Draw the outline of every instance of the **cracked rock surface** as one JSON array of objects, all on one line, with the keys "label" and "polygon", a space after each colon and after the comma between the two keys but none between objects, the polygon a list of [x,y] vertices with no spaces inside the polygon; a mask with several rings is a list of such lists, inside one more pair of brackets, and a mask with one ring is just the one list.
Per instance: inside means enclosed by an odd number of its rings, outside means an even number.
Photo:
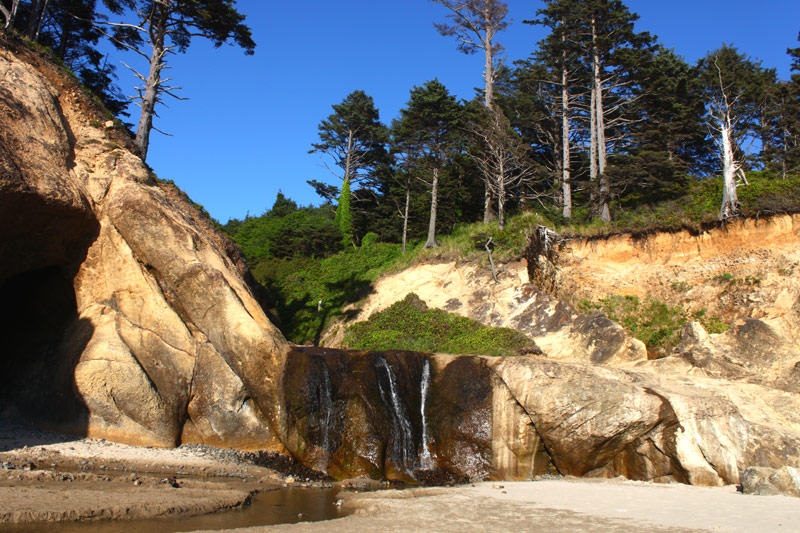
[{"label": "cracked rock surface", "polygon": [[172,188],[158,182],[131,149],[128,137],[107,123],[80,86],[38,55],[14,43],[0,50],[0,286],[4,303],[3,330],[7,385],[0,397],[0,412],[38,419],[53,427],[132,444],[169,447],[185,441],[261,450],[279,447],[278,378],[288,344],[259,306],[241,260],[226,241]]}]

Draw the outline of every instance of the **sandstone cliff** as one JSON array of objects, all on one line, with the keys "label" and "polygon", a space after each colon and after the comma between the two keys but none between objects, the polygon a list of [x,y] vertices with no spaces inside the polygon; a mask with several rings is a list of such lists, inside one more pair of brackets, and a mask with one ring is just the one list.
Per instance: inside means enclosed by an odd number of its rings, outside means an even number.
[{"label": "sandstone cliff", "polygon": [[[800,374],[800,340],[795,333],[800,323],[800,282],[794,272],[800,270],[800,216],[787,215],[765,220],[746,220],[704,233],[675,232],[644,236],[622,235],[599,239],[573,239],[562,247],[555,280],[548,295],[529,284],[528,265],[521,261],[502,265],[496,284],[487,268],[471,263],[420,264],[377,281],[374,292],[358,306],[357,320],[363,320],[413,291],[432,307],[443,308],[481,321],[488,325],[513,327],[534,338],[543,356],[512,359],[485,359],[496,378],[492,387],[491,439],[486,439],[485,460],[501,478],[524,478],[549,469],[576,475],[625,476],[640,479],[669,479],[698,484],[738,483],[740,473],[750,466],[798,466],[800,459],[800,419],[797,415]],[[725,317],[733,325],[726,333],[709,335],[698,322],[690,322],[683,328],[681,344],[667,357],[650,361],[645,346],[603,315],[581,315],[571,304],[583,298],[605,297],[611,294],[655,297]],[[332,346],[340,342],[344,325],[336,323],[323,339]]]},{"label": "sandstone cliff", "polygon": [[117,130],[76,83],[55,66],[18,43],[0,49],[0,280],[5,310],[3,324],[5,380],[0,412],[26,414],[66,429],[130,443],[163,446],[196,441],[242,447],[279,448],[279,376],[288,344],[260,308],[230,247],[174,191],[160,187],[141,160],[133,154],[126,133]]}]

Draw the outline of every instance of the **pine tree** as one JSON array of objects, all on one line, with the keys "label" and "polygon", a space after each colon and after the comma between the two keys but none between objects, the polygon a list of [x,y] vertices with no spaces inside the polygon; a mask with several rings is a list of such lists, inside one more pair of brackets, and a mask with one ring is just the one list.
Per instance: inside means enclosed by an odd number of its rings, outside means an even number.
[{"label": "pine tree", "polygon": [[141,111],[134,142],[142,158],[146,160],[157,104],[162,103],[165,96],[181,99],[174,91],[180,88],[169,85],[171,78],[163,77],[169,55],[187,52],[193,38],[200,37],[207,39],[216,47],[229,42],[242,47],[247,55],[252,55],[256,45],[252,38],[250,29],[244,24],[245,16],[236,10],[234,0],[103,0],[105,5],[115,15],[128,14],[135,22],[120,21],[113,23],[102,23],[110,28],[109,35],[118,48],[131,51],[143,57],[149,64],[148,73],[133,72],[143,84],[136,88],[138,94],[137,98]]},{"label": "pine tree", "polygon": [[[455,37],[458,41],[458,50],[466,54],[473,54],[480,50],[484,51],[484,103],[488,110],[494,106],[494,83],[499,64],[499,56],[503,48],[496,39],[498,33],[506,29],[509,23],[506,19],[508,12],[508,4],[497,0],[432,0],[450,10],[448,16],[452,23],[446,24],[435,23],[434,25],[441,35]],[[491,177],[485,177],[484,223],[493,218],[491,199]]]},{"label": "pine tree", "polygon": [[349,186],[372,187],[377,183],[380,167],[389,163],[385,145],[388,140],[388,128],[380,122],[379,113],[372,98],[363,91],[357,90],[348,95],[341,103],[332,106],[334,112],[318,125],[320,143],[313,143],[309,153],[320,153],[326,155],[339,170],[329,168],[340,180],[348,182]]},{"label": "pine tree", "polygon": [[[426,248],[436,246],[436,228],[440,199],[440,185],[454,180],[448,171],[452,172],[455,155],[459,147],[462,109],[456,100],[438,80],[433,80],[411,90],[410,98],[405,108],[400,111],[400,117],[394,121],[392,126],[393,148],[399,159],[404,172],[426,184],[430,192],[430,210]],[[410,204],[410,183],[407,187],[407,205]]]}]

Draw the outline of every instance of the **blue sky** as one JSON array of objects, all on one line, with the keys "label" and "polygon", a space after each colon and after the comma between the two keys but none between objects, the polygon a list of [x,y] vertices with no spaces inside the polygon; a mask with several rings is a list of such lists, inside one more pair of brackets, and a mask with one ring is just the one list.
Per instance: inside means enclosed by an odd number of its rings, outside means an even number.
[{"label": "blue sky", "polygon": [[[389,124],[408,99],[410,89],[436,77],[460,98],[469,99],[482,83],[482,56],[458,53],[454,39],[439,36],[432,23],[445,21],[445,8],[427,0],[296,0],[290,3],[273,0],[237,0],[238,10],[246,15],[257,45],[255,56],[245,56],[241,50],[227,45],[217,49],[197,39],[185,55],[171,56],[169,73],[189,101],[168,101],[168,108],[160,108],[156,126],[173,136],[153,132],[148,161],[158,176],[175,182],[220,221],[262,213],[273,204],[278,189],[302,205],[321,201],[305,181],[315,179],[340,184],[323,165],[319,155],[307,153],[317,136],[317,125],[353,90],[361,89],[373,97],[385,123]],[[782,79],[789,78],[789,61],[785,48],[799,46],[800,0],[671,0],[627,0],[628,8],[641,16],[636,28],[658,35],[659,40],[692,63],[724,42],[776,69]],[[533,18],[541,3],[537,0],[509,0],[511,26],[499,36],[508,62],[528,56],[545,33],[543,28],[522,24],[522,20]],[[129,95],[135,82],[119,64],[119,86]],[[134,56],[119,54],[110,61],[135,62]],[[138,108],[132,106],[130,123],[138,121]]]}]

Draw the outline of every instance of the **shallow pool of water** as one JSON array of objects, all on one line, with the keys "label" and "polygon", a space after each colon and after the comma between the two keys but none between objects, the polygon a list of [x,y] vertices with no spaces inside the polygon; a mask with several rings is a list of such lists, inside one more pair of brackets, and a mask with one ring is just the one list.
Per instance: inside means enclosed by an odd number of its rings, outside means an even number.
[{"label": "shallow pool of water", "polygon": [[11,525],[0,524],[0,531],[7,531],[17,533],[25,533],[45,531],[59,533],[129,533],[143,531],[149,533],[168,533],[200,530],[229,529],[267,525],[297,523],[303,521],[319,521],[339,518],[346,515],[335,503],[338,499],[339,489],[321,489],[284,488],[254,495],[250,506],[235,510],[182,518],[167,518],[140,520],[67,522]]}]

